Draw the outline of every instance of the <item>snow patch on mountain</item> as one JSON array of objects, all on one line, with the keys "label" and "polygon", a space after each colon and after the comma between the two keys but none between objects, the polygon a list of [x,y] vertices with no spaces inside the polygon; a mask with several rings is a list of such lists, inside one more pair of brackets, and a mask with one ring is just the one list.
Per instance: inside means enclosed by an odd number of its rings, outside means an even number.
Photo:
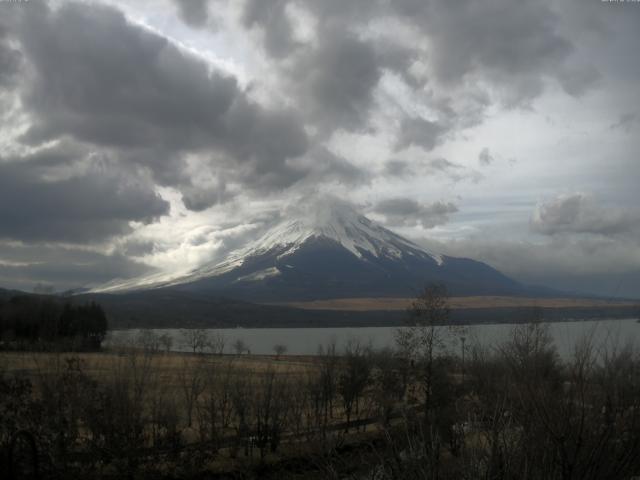
[{"label": "snow patch on mountain", "polygon": [[266,269],[247,275],[239,277],[235,282],[248,281],[258,281],[263,280],[267,278],[279,275],[281,273],[276,266]]}]

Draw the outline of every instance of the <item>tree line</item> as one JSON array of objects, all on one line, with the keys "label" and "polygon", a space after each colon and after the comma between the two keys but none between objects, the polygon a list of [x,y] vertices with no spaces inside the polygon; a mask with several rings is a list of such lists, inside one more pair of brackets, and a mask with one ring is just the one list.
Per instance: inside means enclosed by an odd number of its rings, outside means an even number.
[{"label": "tree line", "polygon": [[36,344],[45,348],[56,347],[66,349],[99,349],[102,342],[105,338],[108,326],[107,318],[102,308],[94,302],[82,305],[76,305],[51,296],[29,295],[17,295],[4,301],[0,299],[0,346],[6,349],[19,348],[33,348]]}]

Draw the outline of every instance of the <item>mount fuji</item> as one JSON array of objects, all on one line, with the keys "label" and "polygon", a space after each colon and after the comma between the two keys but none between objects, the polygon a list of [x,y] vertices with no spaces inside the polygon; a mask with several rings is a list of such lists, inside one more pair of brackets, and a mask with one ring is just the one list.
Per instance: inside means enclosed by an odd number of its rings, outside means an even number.
[{"label": "mount fuji", "polygon": [[409,240],[398,235],[360,214],[348,205],[336,201],[323,205],[319,205],[310,213],[289,218],[277,224],[261,236],[229,254],[224,261],[211,263],[172,277],[157,275],[107,285],[94,289],[92,293],[128,293],[143,290],[167,290],[212,295],[262,303],[359,297],[412,297],[426,284],[434,282],[444,283],[452,295],[521,295],[525,293],[525,287],[484,263],[464,258],[457,258],[430,252]]}]

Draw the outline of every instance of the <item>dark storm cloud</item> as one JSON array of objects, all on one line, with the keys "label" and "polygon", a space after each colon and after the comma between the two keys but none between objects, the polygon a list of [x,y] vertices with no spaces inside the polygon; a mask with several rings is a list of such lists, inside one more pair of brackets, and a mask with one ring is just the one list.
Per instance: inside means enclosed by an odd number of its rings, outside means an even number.
[{"label": "dark storm cloud", "polygon": [[108,165],[92,165],[83,173],[69,177],[65,172],[69,166],[64,163],[74,161],[53,149],[49,156],[46,151],[29,157],[0,162],[0,238],[20,240],[26,242],[62,241],[72,243],[103,241],[113,236],[132,232],[130,221],[149,223],[168,212],[169,205],[153,191],[153,185]]},{"label": "dark storm cloud", "polygon": [[550,235],[566,233],[599,234],[604,236],[629,233],[637,231],[640,225],[640,212],[598,205],[594,198],[582,193],[561,195],[540,204],[536,208],[530,221],[531,229],[535,232]]},{"label": "dark storm cloud", "polygon": [[231,171],[238,166],[252,179],[266,172],[278,172],[278,186],[288,186],[287,180],[294,181],[301,177],[292,160],[306,153],[309,141],[295,112],[281,110],[267,110],[250,100],[233,78],[214,70],[164,38],[128,22],[122,13],[110,7],[69,3],[52,12],[45,9],[24,9],[20,37],[24,52],[33,67],[30,84],[23,94],[23,104],[32,115],[33,124],[25,136],[26,142],[37,143],[64,136],[119,151],[121,157],[142,163],[153,171],[160,183],[179,187],[190,184],[184,177],[181,155],[187,152],[204,153],[214,150],[220,153],[215,160]]},{"label": "dark storm cloud", "polygon": [[350,130],[360,130],[365,127],[373,102],[373,92],[382,74],[374,49],[369,43],[360,40],[354,36],[343,31],[331,31],[321,37],[318,48],[305,53],[295,67],[293,79],[300,89],[300,101],[306,104],[319,126],[330,131],[340,127]]},{"label": "dark storm cloud", "polygon": [[[536,0],[524,3],[516,3],[506,0],[445,2],[417,0],[400,0],[392,2],[363,1],[359,0],[318,2],[309,0],[300,2],[317,17],[320,39],[331,36],[331,27],[346,32],[365,27],[372,18],[380,19],[395,17],[412,26],[429,39],[429,62],[433,68],[433,73],[444,83],[462,83],[468,75],[481,75],[511,91],[512,100],[516,103],[536,96],[543,90],[543,78],[548,77],[556,79],[566,91],[574,95],[582,94],[597,78],[598,74],[590,64],[581,64],[572,58],[575,48],[562,27],[560,18],[552,3],[545,0]],[[251,11],[264,12],[255,18],[267,18],[267,12],[282,12],[288,0],[280,0],[260,2],[251,0]],[[265,43],[270,35],[287,37],[291,26],[284,22],[261,22],[266,31],[274,30],[265,34]],[[397,52],[410,57],[416,53],[412,46],[403,47],[393,46]]]},{"label": "dark storm cloud", "polygon": [[184,22],[189,25],[196,28],[202,28],[207,24],[208,16],[208,0],[173,0],[177,7],[181,17]]},{"label": "dark storm cloud", "polygon": [[406,197],[400,198],[392,198],[381,201],[374,207],[374,212],[385,216],[385,223],[391,226],[412,226],[421,225],[425,228],[432,228],[438,225],[447,223],[451,214],[455,213],[459,210],[456,205],[450,202],[437,202],[430,204],[421,204],[413,199]]},{"label": "dark storm cloud", "polygon": [[0,285],[4,287],[31,290],[38,284],[45,284],[50,286],[56,291],[60,291],[81,286],[104,283],[117,278],[131,278],[152,272],[152,268],[134,261],[121,254],[105,254],[79,249],[47,245],[43,246],[5,245],[0,243]]},{"label": "dark storm cloud", "polygon": [[395,10],[427,35],[433,43],[431,49],[434,72],[442,82],[462,83],[469,74],[485,76],[510,92],[511,99],[515,104],[535,97],[542,91],[544,77],[555,78],[569,93],[580,94],[594,81],[597,74],[589,65],[578,65],[569,60],[575,48],[560,28],[560,19],[551,7],[551,3],[543,0],[515,3],[508,0],[491,0],[484,2],[469,1],[451,2],[404,0],[390,3]]},{"label": "dark storm cloud", "polygon": [[[236,100],[226,117],[227,129],[221,141],[228,151],[232,151],[234,158],[250,167],[251,174],[247,178],[247,183],[285,187],[295,183],[302,175],[296,163],[288,161],[306,153],[309,146],[308,139],[301,126],[302,122],[295,113],[287,111],[268,112],[243,97]],[[266,178],[275,176],[279,178]]]},{"label": "dark storm cloud", "polygon": [[[579,96],[593,86],[601,76],[595,67],[580,57],[554,5],[546,0],[515,3],[508,0],[442,2],[418,0],[380,1],[299,1],[277,0],[261,2],[253,0],[248,3],[245,26],[259,24],[264,31],[263,47],[273,55],[273,39],[279,39],[278,57],[298,52],[293,75],[286,66],[281,73],[291,76],[298,90],[297,101],[311,103],[306,107],[325,130],[340,128],[365,130],[373,107],[373,94],[384,71],[389,70],[399,74],[409,88],[422,93],[428,78],[416,77],[409,69],[416,60],[428,66],[428,76],[435,80],[440,93],[449,92],[431,100],[431,107],[438,111],[440,119],[433,121],[407,116],[402,122],[397,141],[398,149],[412,144],[431,150],[448,131],[452,138],[457,131],[482,122],[485,109],[498,102],[507,107],[529,107],[532,100],[542,94],[549,79],[555,81],[570,95]],[[311,42],[295,49],[291,41],[291,27],[284,12],[288,3],[302,6],[315,17],[318,43]],[[407,28],[413,29],[414,42],[401,42],[393,35],[370,35],[363,37],[356,34],[368,29],[372,21],[384,21],[388,19],[398,20]],[[463,96],[466,101],[453,105],[447,95],[453,100]],[[462,92],[454,93],[456,88],[463,88]]]}]

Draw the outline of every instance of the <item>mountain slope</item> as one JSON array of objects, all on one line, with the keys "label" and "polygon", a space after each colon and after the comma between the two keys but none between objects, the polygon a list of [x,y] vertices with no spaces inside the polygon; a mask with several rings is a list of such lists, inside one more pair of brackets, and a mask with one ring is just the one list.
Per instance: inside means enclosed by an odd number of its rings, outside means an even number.
[{"label": "mountain slope", "polygon": [[169,288],[195,292],[208,292],[251,301],[266,302],[371,296],[412,296],[428,282],[444,282],[453,295],[516,295],[524,293],[523,287],[486,264],[468,259],[450,257],[432,253],[366,218],[343,204],[334,203],[318,208],[312,214],[287,220],[277,225],[256,240],[230,254],[225,261],[204,265],[185,274],[170,278],[158,276],[103,287],[96,292],[118,292],[145,289]]}]

